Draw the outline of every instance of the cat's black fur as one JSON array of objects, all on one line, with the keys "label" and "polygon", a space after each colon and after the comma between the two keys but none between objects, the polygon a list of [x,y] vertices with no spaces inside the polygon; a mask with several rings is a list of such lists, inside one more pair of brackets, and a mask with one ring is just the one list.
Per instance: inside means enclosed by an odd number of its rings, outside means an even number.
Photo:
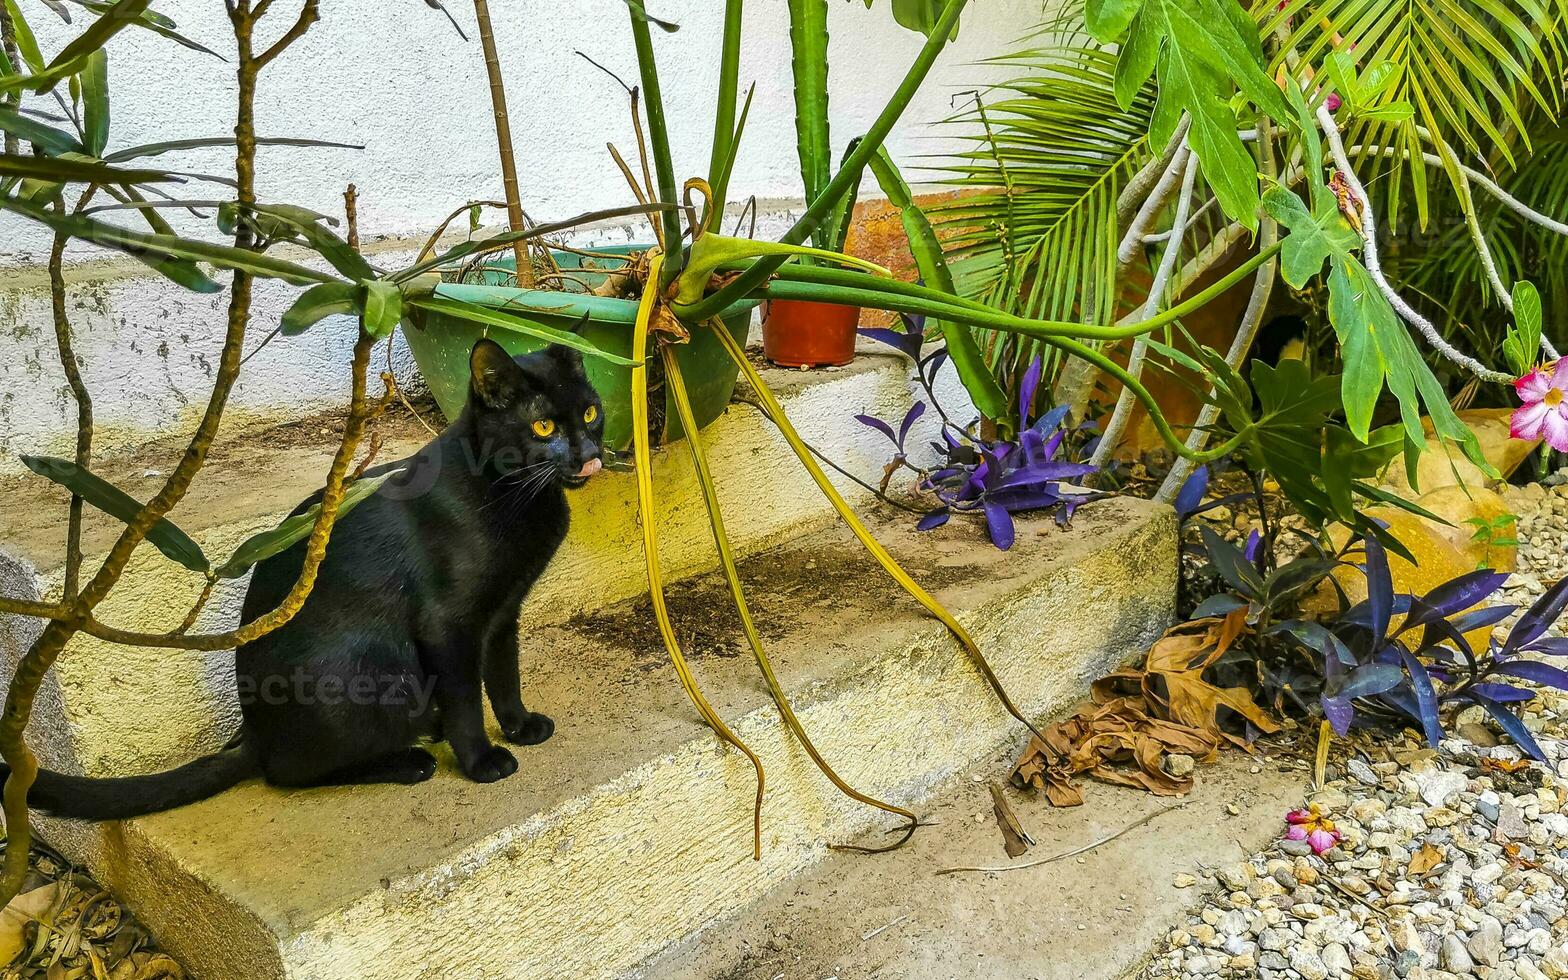
[{"label": "cat's black fur", "polygon": [[[569,514],[564,488],[579,486],[599,468],[603,421],[598,397],[584,375],[580,353],[559,345],[514,360],[492,341],[482,339],[471,352],[470,402],[458,419],[416,455],[369,471],[395,474],[336,525],[312,593],[296,616],[280,629],[237,649],[237,677],[243,716],[241,732],[228,748],[166,773],[98,780],[42,771],[28,796],[30,806],[72,818],[115,819],[157,812],[203,799],[254,775],[290,787],[377,782],[416,783],[432,777],[437,763],[419,742],[445,738],[468,778],[489,783],[517,771],[515,757],[488,737],[481,698],[486,692],[506,740],[522,746],[544,742],[555,730],[551,718],[525,708],[520,693],[518,627],[520,605],[567,533]],[[298,577],[306,548],[304,541],[257,566],[243,607],[246,622],[277,607]],[[542,419],[554,423],[554,432],[542,438],[532,426]]]}]

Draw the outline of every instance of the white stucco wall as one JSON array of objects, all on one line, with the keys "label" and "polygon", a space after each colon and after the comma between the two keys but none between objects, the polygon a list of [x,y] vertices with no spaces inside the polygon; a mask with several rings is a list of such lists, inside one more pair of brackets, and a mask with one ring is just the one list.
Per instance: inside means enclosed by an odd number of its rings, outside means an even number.
[{"label": "white stucco wall", "polygon": [[[446,0],[471,35],[467,43],[419,0],[331,0],[308,35],[265,73],[257,110],[261,135],[312,137],[365,144],[364,151],[264,147],[259,161],[261,198],[340,214],[344,185],[358,185],[361,229],[366,238],[386,238],[390,264],[457,205],[501,194],[483,63],[467,2]],[[578,49],[632,81],[637,72],[625,10],[619,0],[506,0],[491,6],[506,71],[526,207],[541,221],[628,203],[628,194],[603,145],[612,140],[630,157],[635,147],[623,92],[611,79],[572,52]],[[190,295],[128,263],[73,246],[71,304],[84,371],[96,397],[102,449],[128,446],[192,421],[204,400],[220,341],[226,297]],[[0,472],[14,470],[16,452],[60,452],[69,442],[74,413],[57,363],[40,268],[49,241],[39,228],[0,214]],[[233,66],[132,29],[109,45],[113,119],[110,150],[140,143],[226,134],[232,130]],[[732,185],[731,196],[788,202],[799,198],[786,11],[784,0],[756,0],[748,5],[741,81],[758,85]],[[950,115],[952,97],[995,76],[975,62],[1007,50],[1039,17],[1042,0],[974,0],[958,40],[946,52],[887,145],[914,177],[927,157],[956,145],[926,124]],[[870,123],[923,40],[893,24],[886,0],[868,10],[856,0],[837,0],[830,5],[832,122],[835,152]],[[706,173],[723,3],[718,0],[658,0],[654,12],[682,25],[678,34],[655,33],[677,171],[684,176]],[[248,364],[234,401],[236,420],[313,411],[343,398],[352,324],[324,321],[308,336],[274,344]],[[166,0],[159,6],[187,35],[224,53],[233,47],[223,5],[215,0]],[[272,328],[294,290],[271,282],[260,290],[251,344]],[[158,158],[167,168],[224,172],[231,152],[214,148]],[[23,3],[47,54],[71,35],[41,3]],[[294,3],[278,0],[262,34],[274,36],[292,20]],[[761,232],[784,225],[791,205],[765,207]],[[642,234],[624,226],[587,234],[587,240]],[[221,197],[222,187],[191,184],[179,192]],[[174,220],[183,231],[211,230],[184,215]]]}]

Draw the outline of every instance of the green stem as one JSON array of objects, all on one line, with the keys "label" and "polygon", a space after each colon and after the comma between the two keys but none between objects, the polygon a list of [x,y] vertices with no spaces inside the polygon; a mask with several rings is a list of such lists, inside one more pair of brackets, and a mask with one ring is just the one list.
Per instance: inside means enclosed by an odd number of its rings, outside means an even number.
[{"label": "green stem", "polygon": [[724,30],[713,140],[708,175],[712,196],[708,206],[711,214],[721,216],[725,207],[728,179],[727,163],[736,137],[735,127],[742,20],[744,0],[726,0]]},{"label": "green stem", "polygon": [[[835,176],[780,241],[790,244],[802,244],[829,216],[851,186],[858,186],[865,167],[880,148],[927,75],[955,27],[966,0],[949,0],[921,50],[890,100]],[[784,256],[758,261],[733,282],[698,302],[676,312],[684,319],[693,323],[713,316],[733,302],[753,292],[784,264]]]},{"label": "green stem", "polygon": [[[1116,341],[1142,336],[1196,312],[1245,279],[1277,253],[1282,245],[1276,242],[1194,296],[1150,318],[1119,326],[1102,326],[1021,317],[919,285],[839,269],[790,265],[776,271],[778,278],[750,291],[750,295],[852,305],[943,318],[1036,338]],[[701,303],[683,307],[677,303],[674,310],[684,319],[690,319],[691,311],[701,307]],[[759,260],[737,279],[738,283],[765,263]],[[704,303],[726,291],[722,290],[705,298]]]},{"label": "green stem", "polygon": [[[679,199],[658,73],[649,26],[641,0],[630,0],[631,24],[639,67],[648,125],[648,134],[652,147],[660,203],[679,204]],[[666,259],[664,265],[662,284],[667,284],[684,265],[684,251],[680,212],[674,209],[663,214]]]}]

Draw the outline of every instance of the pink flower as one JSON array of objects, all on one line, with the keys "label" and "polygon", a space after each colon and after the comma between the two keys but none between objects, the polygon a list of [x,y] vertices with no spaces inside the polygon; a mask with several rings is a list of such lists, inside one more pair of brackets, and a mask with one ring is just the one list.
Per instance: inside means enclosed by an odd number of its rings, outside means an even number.
[{"label": "pink flower", "polygon": [[1286,840],[1306,840],[1315,854],[1321,855],[1335,847],[1342,837],[1341,833],[1336,829],[1332,821],[1326,818],[1317,804],[1312,804],[1308,808],[1289,812],[1286,816],[1289,827],[1286,834]]},{"label": "pink flower", "polygon": [[1560,452],[1568,452],[1568,370],[1556,370],[1554,366],[1543,366],[1515,381],[1515,388],[1523,404],[1511,416],[1511,434],[1515,439],[1544,440],[1549,447]]},{"label": "pink flower", "polygon": [[1325,104],[1329,112],[1333,113],[1338,111],[1342,104],[1342,97],[1336,92],[1329,92],[1325,99]]}]

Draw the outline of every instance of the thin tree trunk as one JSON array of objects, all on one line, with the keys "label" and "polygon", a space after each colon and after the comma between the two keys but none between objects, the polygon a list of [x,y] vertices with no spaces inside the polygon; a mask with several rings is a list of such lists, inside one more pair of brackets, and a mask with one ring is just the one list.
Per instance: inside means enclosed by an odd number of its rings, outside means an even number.
[{"label": "thin tree trunk", "polygon": [[[517,173],[503,78],[491,23],[487,0],[473,0],[489,82],[510,229],[515,232],[526,230]],[[513,247],[516,264],[517,284],[523,288],[534,288],[534,277],[526,243],[519,241]]]}]

